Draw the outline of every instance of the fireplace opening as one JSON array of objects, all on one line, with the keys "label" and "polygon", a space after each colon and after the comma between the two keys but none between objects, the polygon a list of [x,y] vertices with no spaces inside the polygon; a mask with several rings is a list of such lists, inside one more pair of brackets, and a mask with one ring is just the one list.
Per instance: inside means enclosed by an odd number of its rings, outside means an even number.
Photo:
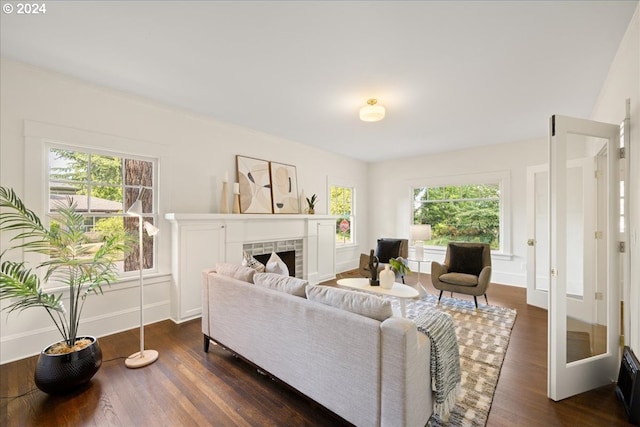
[{"label": "fireplace opening", "polygon": [[[296,270],[295,266],[296,262],[296,254],[295,250],[288,250],[290,251],[275,252],[280,257],[287,267],[289,271],[289,275],[292,277],[296,277]],[[261,254],[253,255],[254,258],[266,266],[267,262],[272,254],[270,253]]]}]

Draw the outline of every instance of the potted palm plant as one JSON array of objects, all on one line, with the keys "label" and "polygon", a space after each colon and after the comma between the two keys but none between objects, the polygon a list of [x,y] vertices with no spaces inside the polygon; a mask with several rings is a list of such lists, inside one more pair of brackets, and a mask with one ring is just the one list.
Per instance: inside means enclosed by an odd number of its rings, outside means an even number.
[{"label": "potted palm plant", "polygon": [[[83,307],[88,295],[102,293],[102,285],[108,285],[117,278],[117,261],[122,260],[133,240],[123,231],[114,231],[96,240],[96,236],[85,231],[84,217],[76,211],[77,205],[70,197],[58,203],[51,219],[49,228],[45,227],[37,215],[25,205],[12,189],[0,187],[0,231],[13,233],[9,247],[0,251],[0,299],[10,301],[3,309],[12,312],[39,306],[46,311],[62,337],[61,341],[48,346],[41,352],[35,371],[35,383],[42,391],[52,394],[68,392],[89,381],[100,367],[102,358],[101,350],[95,337],[77,335]],[[20,262],[7,260],[8,253],[15,250],[44,255],[38,264],[30,267],[25,261]],[[64,291],[57,293],[45,291],[42,284],[49,281],[60,284],[68,294],[67,306],[63,301]]]}]

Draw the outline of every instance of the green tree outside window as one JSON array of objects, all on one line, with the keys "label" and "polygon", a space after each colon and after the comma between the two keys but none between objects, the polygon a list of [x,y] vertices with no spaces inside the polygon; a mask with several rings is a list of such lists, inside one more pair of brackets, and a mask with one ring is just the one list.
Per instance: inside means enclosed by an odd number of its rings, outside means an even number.
[{"label": "green tree outside window", "polygon": [[500,249],[500,207],[501,201],[499,184],[475,184],[471,185],[428,187],[418,187],[413,189],[413,224],[431,224],[432,230],[432,239],[425,244],[434,246],[446,246],[449,241],[481,242],[490,244],[492,249]]}]

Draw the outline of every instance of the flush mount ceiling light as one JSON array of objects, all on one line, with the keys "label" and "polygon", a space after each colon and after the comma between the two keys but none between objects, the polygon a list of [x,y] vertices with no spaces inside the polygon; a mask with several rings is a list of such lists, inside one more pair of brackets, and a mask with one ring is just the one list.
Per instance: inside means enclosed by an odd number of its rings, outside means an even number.
[{"label": "flush mount ceiling light", "polygon": [[382,120],[385,116],[385,108],[382,106],[377,104],[377,99],[369,99],[366,106],[365,106],[360,109],[359,116],[362,121],[370,122],[374,122]]}]

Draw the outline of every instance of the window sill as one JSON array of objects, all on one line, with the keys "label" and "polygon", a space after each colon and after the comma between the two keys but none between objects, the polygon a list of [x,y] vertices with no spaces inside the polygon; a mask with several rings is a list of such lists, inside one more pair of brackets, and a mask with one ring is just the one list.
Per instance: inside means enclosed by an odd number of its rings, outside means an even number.
[{"label": "window sill", "polygon": [[[428,258],[428,255],[432,255],[442,257],[446,256],[446,247],[425,247],[424,252],[425,254],[425,258]],[[496,260],[507,261],[513,261],[513,254],[494,251],[492,249],[491,254],[492,259]],[[409,256],[411,259],[411,251]]]},{"label": "window sill", "polygon": [[350,243],[348,244],[344,244],[336,245],[336,251],[347,250],[348,250],[359,247],[358,246],[358,245],[354,243]]},{"label": "window sill", "polygon": [[[119,290],[126,288],[139,286],[139,275],[131,276],[122,277],[108,285],[102,285],[102,291],[106,293]],[[153,272],[143,274],[143,281],[145,285],[160,283],[170,279],[172,275]],[[49,286],[45,285],[43,290],[48,293],[68,293],[69,289],[68,286],[51,284],[53,285]]]}]

